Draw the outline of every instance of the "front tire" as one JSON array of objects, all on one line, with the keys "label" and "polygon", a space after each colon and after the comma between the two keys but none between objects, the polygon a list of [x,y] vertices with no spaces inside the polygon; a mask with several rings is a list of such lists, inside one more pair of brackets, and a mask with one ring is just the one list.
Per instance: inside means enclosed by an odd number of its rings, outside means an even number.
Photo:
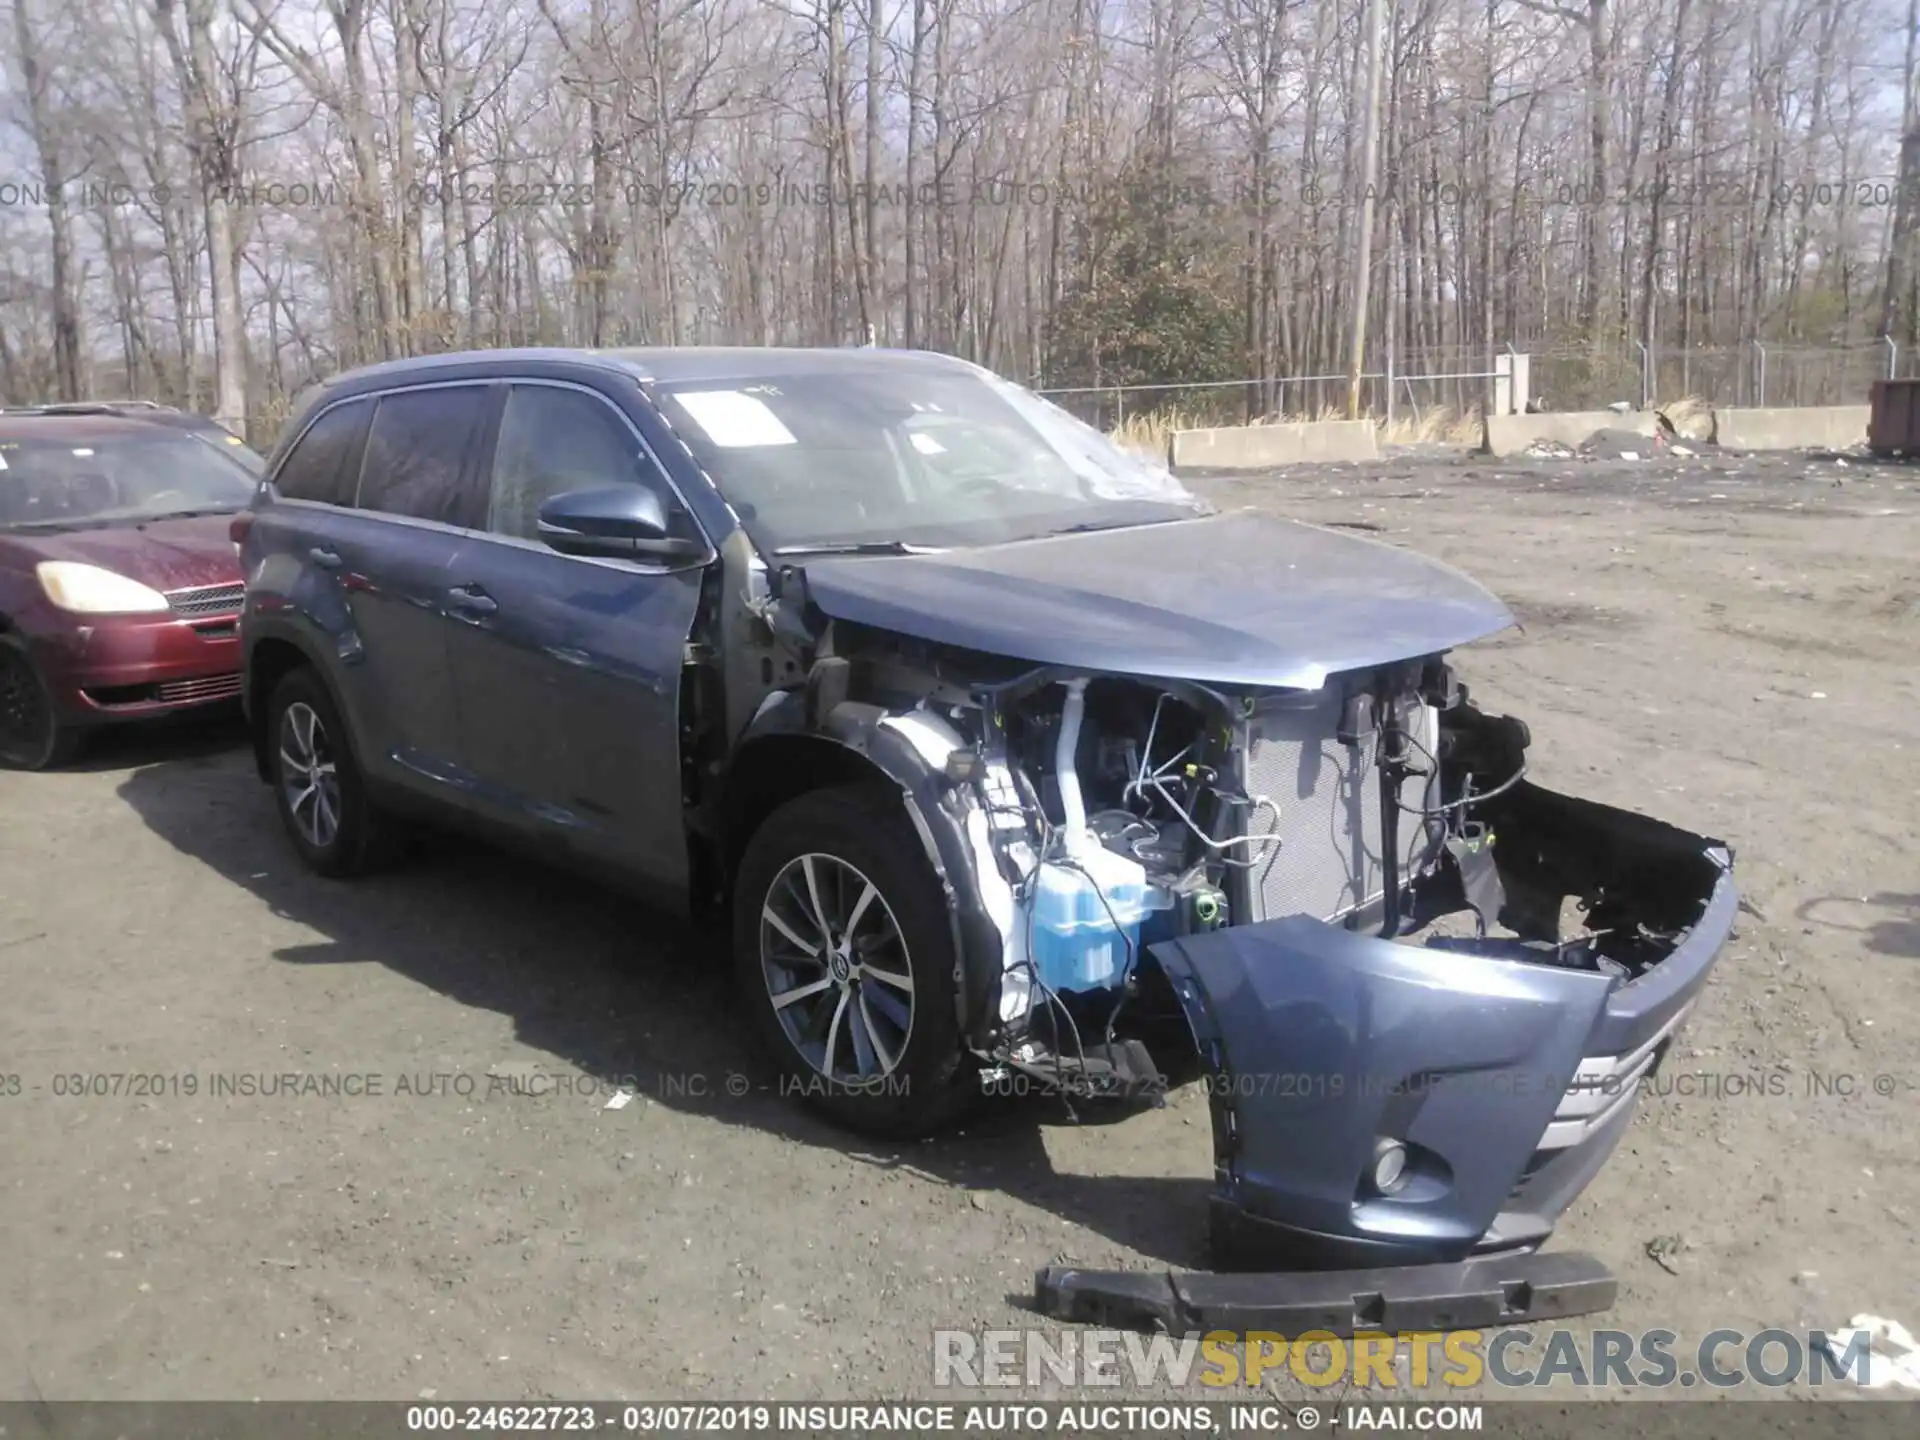
[{"label": "front tire", "polygon": [[313,670],[303,667],[291,671],[277,683],[269,702],[270,771],[280,817],[296,850],[311,869],[328,878],[347,878],[376,868],[390,855],[389,826],[371,801],[365,777],[355,760],[345,724],[328,690]]},{"label": "front tire", "polygon": [[777,810],[752,837],[736,877],[733,906],[733,939],[738,987],[763,1043],[783,1074],[782,1091],[798,1095],[848,1129],[885,1138],[912,1138],[948,1124],[964,1107],[971,1092],[956,1016],[953,940],[944,894],[897,799],[879,788],[853,787],[808,793]]},{"label": "front tire", "polygon": [[82,732],[60,723],[51,692],[34,661],[24,638],[15,632],[0,633],[0,767],[30,771],[56,768],[71,761],[80,750]]}]

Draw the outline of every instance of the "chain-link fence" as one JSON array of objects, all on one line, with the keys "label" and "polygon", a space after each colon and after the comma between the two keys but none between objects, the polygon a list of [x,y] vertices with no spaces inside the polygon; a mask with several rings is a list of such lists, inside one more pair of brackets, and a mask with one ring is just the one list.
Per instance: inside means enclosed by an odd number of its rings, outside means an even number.
[{"label": "chain-link fence", "polygon": [[1531,351],[1531,397],[1553,410],[1597,409],[1621,402],[1640,407],[1670,403],[1691,396],[1719,406],[1810,406],[1866,403],[1873,381],[1912,373],[1911,358],[1890,340],[1849,346],[1791,346],[1752,341],[1728,347],[1630,347],[1599,349],[1563,347]]},{"label": "chain-link fence", "polygon": [[[1501,351],[1529,356],[1529,399],[1535,408],[1558,411],[1655,406],[1693,397],[1718,406],[1804,406],[1866,403],[1874,380],[1920,375],[1920,356],[1888,342],[1822,347],[1774,345],[1755,342],[1725,347],[1531,347],[1516,342]],[[1244,378],[1222,381],[1050,388],[1039,392],[1104,430],[1191,428],[1282,420],[1345,418],[1351,381],[1345,372]],[[1361,411],[1378,420],[1422,422],[1483,412],[1489,404],[1498,357],[1472,348],[1446,347],[1403,352],[1387,361],[1376,358],[1361,378]]]},{"label": "chain-link fence", "polygon": [[[1348,415],[1351,378],[1344,372],[1240,378],[1222,381],[1045,388],[1040,393],[1096,427],[1111,431],[1150,423],[1187,428],[1255,423],[1263,421],[1341,419]],[[1375,418],[1420,418],[1437,409],[1460,415],[1485,408],[1494,374],[1491,357],[1477,350],[1449,347],[1403,353],[1390,362],[1376,353],[1360,377],[1360,412]]]}]

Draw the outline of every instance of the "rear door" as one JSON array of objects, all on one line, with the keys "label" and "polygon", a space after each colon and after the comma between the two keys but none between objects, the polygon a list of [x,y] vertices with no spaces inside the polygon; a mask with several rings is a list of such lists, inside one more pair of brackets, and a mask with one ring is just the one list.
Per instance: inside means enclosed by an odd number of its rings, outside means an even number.
[{"label": "rear door", "polygon": [[362,396],[329,405],[318,413],[296,438],[270,474],[273,502],[256,506],[241,555],[248,595],[242,638],[249,652],[259,635],[291,630],[321,667],[345,711],[358,750],[376,752],[375,717],[367,715],[354,659],[360,651],[346,572],[332,561],[340,555],[341,534],[354,528],[351,511],[375,399]]},{"label": "rear door", "polygon": [[366,763],[385,778],[436,794],[463,782],[457,710],[447,651],[448,613],[458,604],[451,567],[470,529],[485,522],[486,482],[478,466],[498,389],[483,383],[429,385],[379,395],[366,439],[353,509],[336,512],[324,550],[316,546],[313,561],[336,574],[353,622],[341,645],[341,668],[353,693],[354,718]]},{"label": "rear door", "polygon": [[458,552],[450,580],[469,600],[446,627],[460,708],[462,750],[486,809],[523,832],[556,838],[674,894],[688,880],[679,749],[680,684],[685,649],[699,601],[703,565],[566,556],[548,548],[536,536],[540,502],[567,491],[627,484],[655,486],[670,517],[692,538],[700,530],[632,424],[609,400],[589,388],[556,381],[514,381],[505,398],[489,472],[489,503],[485,528]]}]

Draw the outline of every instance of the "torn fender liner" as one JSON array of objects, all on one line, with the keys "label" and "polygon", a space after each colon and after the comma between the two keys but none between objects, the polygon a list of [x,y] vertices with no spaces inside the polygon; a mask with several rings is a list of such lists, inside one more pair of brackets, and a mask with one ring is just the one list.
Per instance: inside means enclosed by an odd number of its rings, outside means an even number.
[{"label": "torn fender liner", "polygon": [[1036,1303],[1043,1314],[1069,1321],[1187,1335],[1221,1332],[1269,1331],[1295,1338],[1312,1330],[1347,1339],[1361,1332],[1443,1331],[1558,1319],[1606,1310],[1616,1301],[1617,1281],[1596,1258],[1577,1252],[1490,1257],[1453,1264],[1306,1273],[1243,1274],[1095,1271],[1050,1267],[1036,1275]]}]

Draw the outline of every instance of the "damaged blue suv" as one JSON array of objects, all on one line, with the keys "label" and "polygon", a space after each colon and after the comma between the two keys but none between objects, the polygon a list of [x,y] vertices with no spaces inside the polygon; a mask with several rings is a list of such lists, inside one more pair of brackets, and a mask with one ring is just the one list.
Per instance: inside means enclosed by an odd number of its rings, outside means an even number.
[{"label": "damaged blue suv", "polygon": [[[1736,908],[1728,847],[1654,820],[1540,788],[1527,778],[1527,725],[1478,708],[1447,663],[1447,652],[1514,623],[1498,599],[1449,567],[1368,539],[1252,514],[1215,514],[1172,477],[1020,387],[952,357],[876,350],[665,349],[459,353],[359,369],[320,387],[286,429],[255,506],[234,523],[245,575],[245,689],[258,761],[296,849],[322,875],[345,876],[377,863],[401,818],[445,819],[633,885],[665,905],[729,920],[740,1002],[796,1087],[849,1127],[896,1136],[935,1129],[986,1087],[1015,1078],[1080,1099],[1151,1097],[1183,1079],[1206,1078],[1217,1131],[1213,1246],[1223,1266],[1396,1267],[1529,1254],[1603,1162],[1727,938]],[[1591,1302],[1584,1274],[1477,1284],[1475,1318]],[[1114,1295],[1074,1273],[1047,1282],[1056,1309],[1194,1318],[1193,1297]]]}]

